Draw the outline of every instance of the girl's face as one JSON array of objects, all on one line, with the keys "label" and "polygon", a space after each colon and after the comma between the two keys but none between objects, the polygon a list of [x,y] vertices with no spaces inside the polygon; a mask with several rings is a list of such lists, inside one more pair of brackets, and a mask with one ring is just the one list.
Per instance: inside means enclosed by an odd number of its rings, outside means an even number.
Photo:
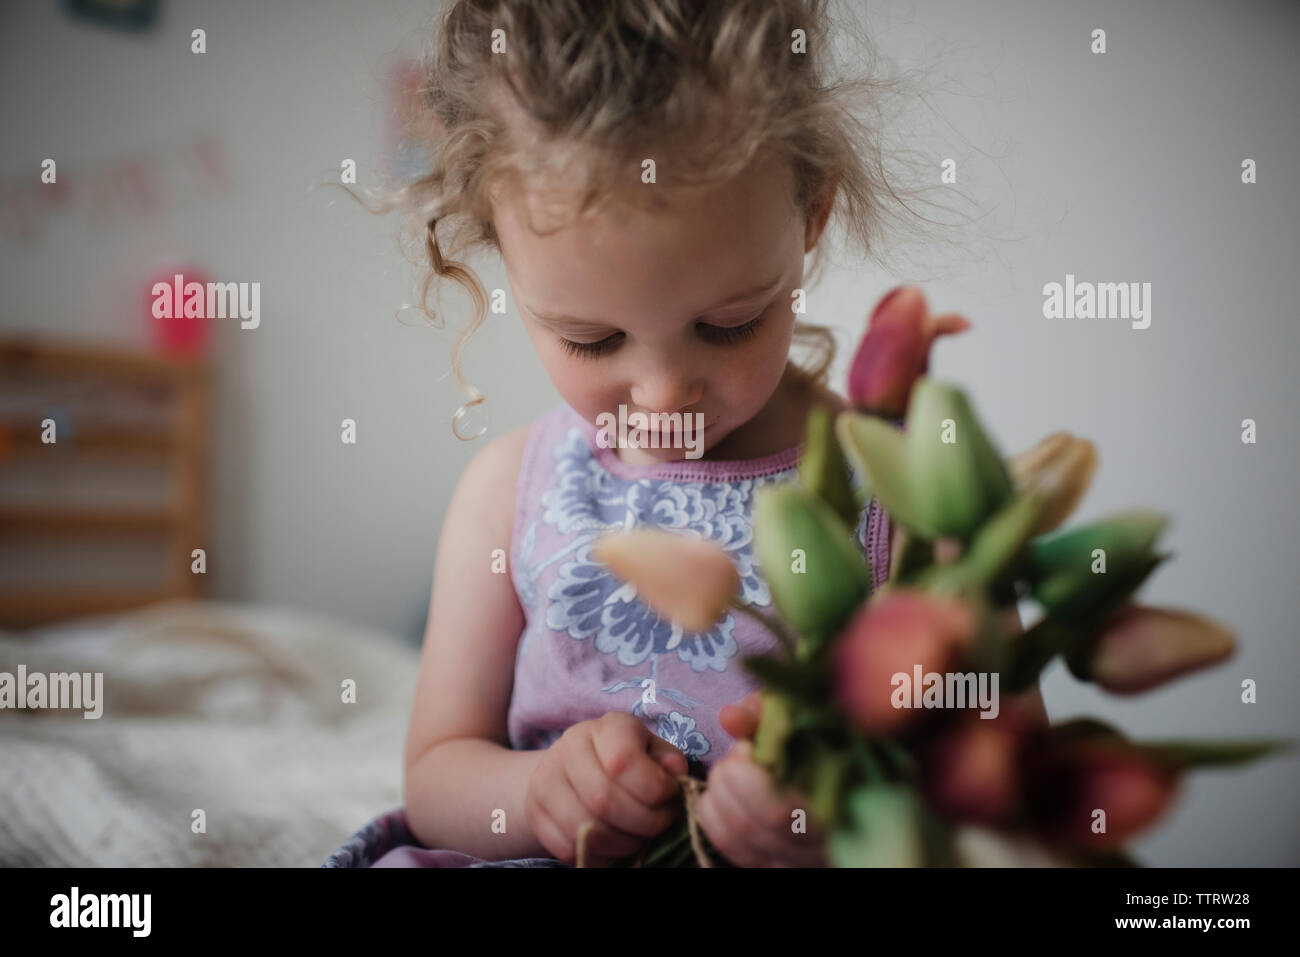
[{"label": "girl's face", "polygon": [[[519,192],[493,197],[493,214],[512,293],[542,363],[563,399],[595,427],[603,413],[678,413],[684,422],[702,412],[705,432],[693,440],[705,453],[742,426],[759,429],[775,412],[770,403],[785,373],[795,319],[792,294],[802,283],[804,254],[813,247],[825,222],[825,212],[806,223],[794,204],[793,172],[788,165],[765,157],[726,185],[669,189],[652,183],[638,188],[659,191],[660,208],[614,202],[548,236],[537,235],[527,223],[533,200]],[[681,459],[688,454],[681,437],[663,436],[659,444],[678,448],[619,449],[620,458],[636,465]],[[548,225],[540,212],[533,213],[540,228]]]}]

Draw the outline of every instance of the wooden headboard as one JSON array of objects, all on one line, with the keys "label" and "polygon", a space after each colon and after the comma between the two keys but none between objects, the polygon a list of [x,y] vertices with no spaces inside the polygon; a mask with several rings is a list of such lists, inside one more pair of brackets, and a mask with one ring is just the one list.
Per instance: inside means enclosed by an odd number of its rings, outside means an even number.
[{"label": "wooden headboard", "polygon": [[[87,343],[0,335],[0,503],[0,545],[6,550],[10,571],[0,573],[0,625],[17,627],[128,609],[160,600],[201,595],[206,575],[194,572],[193,550],[205,549],[206,441],[208,430],[208,369],[202,358],[174,358]],[[111,570],[116,545],[159,550],[149,578],[104,583],[102,576],[66,571],[93,549],[92,570]],[[91,493],[109,486],[112,471],[123,469],[159,469],[169,487],[165,494],[129,496],[126,502],[97,502]],[[37,552],[60,574],[34,581],[29,573]],[[139,491],[148,485],[127,475],[126,491]]]}]

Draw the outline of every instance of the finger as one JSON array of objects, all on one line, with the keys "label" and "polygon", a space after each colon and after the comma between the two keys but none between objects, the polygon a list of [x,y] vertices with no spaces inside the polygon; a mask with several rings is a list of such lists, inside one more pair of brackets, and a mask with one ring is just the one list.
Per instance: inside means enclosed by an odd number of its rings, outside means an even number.
[{"label": "finger", "polygon": [[648,749],[649,739],[655,736],[636,718],[630,715],[622,715],[611,721],[600,725],[592,736],[597,757],[607,776],[620,784],[643,804],[650,807],[666,802],[680,790],[676,777],[650,756]]},{"label": "finger", "polygon": [[[781,823],[774,823],[772,815],[765,819],[756,813],[749,800],[737,792],[732,775],[721,773],[711,776],[705,795],[713,795],[718,815],[727,827],[730,835],[736,840],[743,843],[745,851],[755,858],[755,862],[743,866],[768,866],[773,858],[783,856],[788,849],[776,829],[781,827]],[[718,771],[724,770],[719,764]]]},{"label": "finger", "polygon": [[756,733],[762,710],[761,692],[754,691],[735,704],[723,706],[719,713],[719,721],[725,731],[735,738],[750,738]]},{"label": "finger", "polygon": [[[754,845],[769,855],[766,864],[774,867],[779,860],[795,866],[819,866],[823,859],[824,835],[808,813],[808,800],[798,792],[776,790],[769,772],[752,761],[752,746],[746,742],[736,747],[734,759],[731,755],[717,766],[717,774],[710,777],[709,791],[717,784],[719,800],[732,802],[746,814],[754,829]],[[802,834],[794,830],[795,810],[803,810],[805,829]]]},{"label": "finger", "polygon": [[750,867],[759,866],[760,862],[758,857],[742,838],[736,833],[732,822],[724,818],[716,798],[710,796],[712,784],[705,791],[696,807],[696,820],[714,848],[733,865],[739,867]]},{"label": "finger", "polygon": [[649,741],[648,754],[662,766],[667,772],[675,777],[688,774],[688,764],[685,754],[678,748],[670,742],[657,735],[652,734]]},{"label": "finger", "polygon": [[[576,866],[578,843],[577,831],[566,834],[562,826],[544,808],[540,807],[536,811],[536,818],[534,822],[534,832],[538,839],[554,858]],[[593,827],[587,838],[583,866],[598,867],[607,866],[613,859],[626,855],[620,854],[611,855],[605,852],[604,837],[597,833],[597,828]]]},{"label": "finger", "polygon": [[653,837],[668,827],[674,819],[674,812],[667,801],[653,808],[646,805],[624,787],[619,781],[608,776],[602,766],[591,738],[582,740],[581,760],[565,765],[566,774],[582,804],[594,819],[626,833],[646,838]]},{"label": "finger", "polygon": [[566,771],[562,771],[562,777],[557,786],[550,793],[545,810],[562,832],[565,838],[576,851],[576,840],[579,827],[585,822],[591,821],[594,826],[588,837],[587,848],[589,853],[601,854],[613,858],[631,854],[642,846],[644,839],[639,836],[627,833],[597,818],[583,805]]}]

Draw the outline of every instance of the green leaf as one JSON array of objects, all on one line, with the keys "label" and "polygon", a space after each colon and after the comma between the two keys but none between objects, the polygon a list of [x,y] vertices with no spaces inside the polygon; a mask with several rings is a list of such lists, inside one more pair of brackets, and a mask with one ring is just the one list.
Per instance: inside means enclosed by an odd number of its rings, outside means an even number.
[{"label": "green leaf", "polygon": [[749,673],[760,679],[767,688],[786,693],[799,700],[815,704],[823,704],[829,695],[829,682],[826,674],[813,666],[800,662],[788,662],[782,659],[770,656],[755,655],[742,658],[742,665]]},{"label": "green leaf", "polygon": [[829,406],[820,403],[811,409],[805,430],[804,449],[798,466],[801,483],[825,502],[841,519],[851,531],[856,530],[860,511],[850,479],[850,467],[836,437],[832,412]]},{"label": "green leaf", "polygon": [[1245,764],[1263,757],[1294,748],[1294,741],[1256,739],[1232,741],[1176,740],[1137,743],[1137,747],[1145,754],[1169,766],[1180,770],[1201,767],[1226,766]]},{"label": "green leaf", "polygon": [[1038,678],[1042,670],[1059,654],[1063,654],[1077,638],[1078,633],[1049,616],[1042,619],[1024,633],[1013,637],[1011,644],[1011,655],[1007,673],[1006,693],[1014,695],[1029,688]]},{"label": "green leaf", "polygon": [[1026,551],[1036,525],[1046,506],[1045,498],[1036,493],[1026,493],[1011,499],[980,528],[976,532],[969,547],[960,560],[970,566],[984,583],[991,585],[1001,581],[1018,566]]},{"label": "green leaf", "polygon": [[888,583],[909,583],[934,562],[934,544],[912,530],[904,527],[902,535],[898,561],[894,565],[888,579]]},{"label": "green leaf", "polygon": [[1079,739],[1098,738],[1106,738],[1126,740],[1122,732],[1113,726],[1094,718],[1081,717],[1051,725],[1051,732],[1054,736],[1071,737]]}]

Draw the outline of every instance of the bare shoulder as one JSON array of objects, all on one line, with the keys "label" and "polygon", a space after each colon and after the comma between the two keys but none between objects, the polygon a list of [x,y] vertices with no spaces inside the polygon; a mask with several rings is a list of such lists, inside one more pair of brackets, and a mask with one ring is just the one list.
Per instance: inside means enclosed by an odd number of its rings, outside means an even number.
[{"label": "bare shoulder", "polygon": [[[513,520],[516,488],[523,455],[531,426],[526,425],[511,429],[491,439],[471,458],[462,475],[455,494],[464,505],[477,504],[506,520]],[[473,512],[481,514],[481,509],[474,507]]]},{"label": "bare shoulder", "polygon": [[479,450],[471,461],[470,465],[483,471],[511,466],[517,474],[531,426],[523,425],[506,431],[490,440]]}]

